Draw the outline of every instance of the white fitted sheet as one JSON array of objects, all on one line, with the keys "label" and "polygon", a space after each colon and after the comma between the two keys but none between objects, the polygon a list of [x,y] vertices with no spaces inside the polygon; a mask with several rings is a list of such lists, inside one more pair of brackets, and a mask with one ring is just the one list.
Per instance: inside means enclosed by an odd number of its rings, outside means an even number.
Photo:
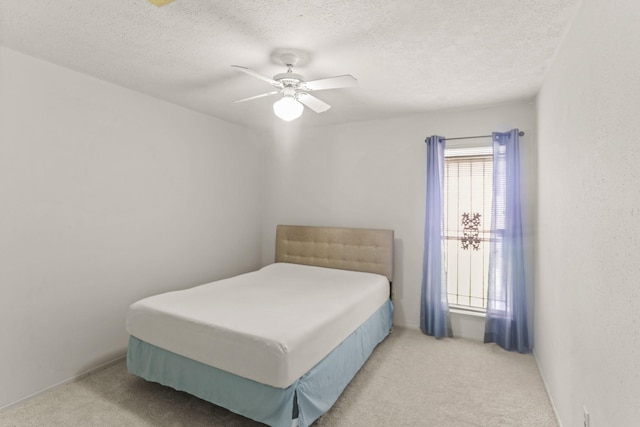
[{"label": "white fitted sheet", "polygon": [[143,299],[131,305],[127,315],[127,331],[139,339],[183,356],[274,387],[286,388],[314,366],[373,314],[389,298],[389,283],[386,277],[375,274],[284,263],[275,263],[254,272],[180,291],[166,293]]}]

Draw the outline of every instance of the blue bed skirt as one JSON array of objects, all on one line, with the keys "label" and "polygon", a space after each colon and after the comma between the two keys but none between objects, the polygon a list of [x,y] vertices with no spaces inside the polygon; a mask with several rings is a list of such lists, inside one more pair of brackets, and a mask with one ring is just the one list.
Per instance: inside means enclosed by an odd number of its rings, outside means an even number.
[{"label": "blue bed skirt", "polygon": [[283,389],[270,386],[215,368],[157,347],[131,336],[127,356],[127,365],[129,372],[150,381],[159,383],[193,395],[241,415],[272,426],[291,427],[294,410],[294,400],[297,404],[297,417],[299,427],[306,427],[331,408],[344,389],[368,358],[376,346],[389,334],[392,324],[392,303],[388,300],[380,309],[313,368],[287,388]]}]

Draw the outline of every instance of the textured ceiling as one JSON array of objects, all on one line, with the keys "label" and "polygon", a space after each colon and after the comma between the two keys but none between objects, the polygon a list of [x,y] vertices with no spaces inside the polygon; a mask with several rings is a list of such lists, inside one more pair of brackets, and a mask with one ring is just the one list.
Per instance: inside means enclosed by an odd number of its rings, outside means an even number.
[{"label": "textured ceiling", "polygon": [[581,0],[356,0],[253,0],[176,0],[160,9],[144,0],[0,0],[0,43],[5,46],[120,85],[232,122],[259,127],[269,127],[281,122],[273,117],[271,105],[277,98],[273,96],[235,105],[234,100],[270,91],[272,87],[266,83],[231,68],[232,64],[243,65],[270,77],[286,70],[269,57],[276,49],[299,49],[308,53],[308,64],[295,70],[309,80],[350,73],[358,79],[358,87],[313,93],[334,107],[321,115],[307,109],[299,121],[310,126],[379,118],[432,110],[491,104],[535,96]]}]

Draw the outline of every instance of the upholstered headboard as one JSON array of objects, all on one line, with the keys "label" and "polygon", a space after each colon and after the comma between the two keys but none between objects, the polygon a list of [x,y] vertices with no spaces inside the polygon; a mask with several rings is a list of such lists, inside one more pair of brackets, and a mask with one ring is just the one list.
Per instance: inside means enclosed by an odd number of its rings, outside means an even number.
[{"label": "upholstered headboard", "polygon": [[386,276],[391,283],[393,275],[393,250],[394,230],[349,228],[278,225],[276,233],[276,262],[283,262],[375,273]]}]

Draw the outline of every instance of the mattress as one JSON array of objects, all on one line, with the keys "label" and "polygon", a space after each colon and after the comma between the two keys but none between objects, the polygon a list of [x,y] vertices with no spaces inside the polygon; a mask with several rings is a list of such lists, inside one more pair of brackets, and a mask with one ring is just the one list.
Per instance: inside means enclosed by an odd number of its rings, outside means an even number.
[{"label": "mattress", "polygon": [[388,300],[389,284],[387,277],[375,274],[284,263],[276,263],[254,272],[184,290],[149,297],[130,305],[127,316],[127,331],[133,336],[148,343],[205,364],[273,387],[284,388],[289,386],[319,362],[363,323]]},{"label": "mattress", "polygon": [[392,324],[393,305],[388,301],[362,325],[309,371],[287,388],[277,388],[253,381],[187,358],[149,344],[130,336],[127,357],[127,367],[132,374],[188,393],[270,426],[291,427],[295,400],[299,427],[306,427],[331,408],[347,385],[370,356],[374,349],[389,334]]}]

